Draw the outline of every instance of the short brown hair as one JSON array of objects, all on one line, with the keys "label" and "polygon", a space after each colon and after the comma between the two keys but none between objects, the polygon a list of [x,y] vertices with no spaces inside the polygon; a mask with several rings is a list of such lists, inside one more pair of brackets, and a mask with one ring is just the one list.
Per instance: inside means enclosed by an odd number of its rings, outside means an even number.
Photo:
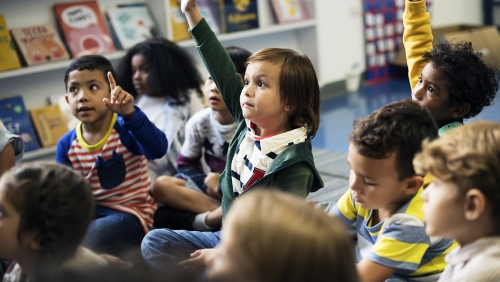
[{"label": "short brown hair", "polygon": [[[444,135],[438,139],[432,142],[425,142],[422,152],[417,154],[413,162],[417,172],[422,173],[430,173],[436,177],[445,181],[450,181],[456,184],[463,196],[469,190],[473,188],[479,189],[491,204],[493,211],[493,216],[496,222],[500,221],[500,123],[488,121],[476,121],[454,129],[449,131]],[[496,229],[500,232],[500,228]]]},{"label": "short brown hair", "polygon": [[317,76],[313,65],[308,56],[303,53],[297,52],[291,49],[281,48],[266,48],[258,51],[250,56],[246,64],[257,61],[263,61],[273,63],[281,66],[280,81],[280,95],[282,104],[290,106],[290,111],[288,114],[290,123],[293,128],[297,128],[307,126],[307,132],[309,137],[314,137],[319,127],[320,107],[320,91]]},{"label": "short brown hair", "polygon": [[438,130],[437,125],[428,111],[409,99],[404,100],[391,103],[379,109],[363,119],[354,122],[354,127],[349,136],[350,143],[356,146],[360,154],[367,157],[378,159],[387,158],[389,154],[394,152],[397,154],[395,168],[398,173],[400,181],[416,174],[415,173],[412,163],[414,155],[421,150],[421,144],[423,140],[427,139],[431,140],[436,138]]},{"label": "short brown hair", "polygon": [[329,280],[344,282],[355,282],[359,280],[356,270],[352,242],[348,236],[344,226],[334,218],[328,217],[324,212],[314,208],[299,197],[278,190],[262,189],[256,189],[246,193],[236,200],[228,213],[225,224],[226,231],[232,231],[234,244],[232,248],[242,259],[244,267],[260,281],[264,282],[285,281],[291,282],[306,281],[312,282]]}]

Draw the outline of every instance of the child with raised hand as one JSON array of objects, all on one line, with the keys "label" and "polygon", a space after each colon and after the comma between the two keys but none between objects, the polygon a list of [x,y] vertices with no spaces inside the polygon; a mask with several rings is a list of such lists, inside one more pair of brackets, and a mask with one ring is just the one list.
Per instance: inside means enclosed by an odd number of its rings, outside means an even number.
[{"label": "child with raised hand", "polygon": [[156,126],[166,134],[168,142],[168,151],[164,157],[148,161],[148,163],[153,183],[158,176],[165,175],[172,176],[177,173],[177,161],[184,139],[185,125],[191,116],[204,108],[201,96],[202,92],[200,88],[203,80],[193,60],[188,53],[175,43],[165,39],[152,39],[141,42],[130,48],[120,62],[118,69],[118,81],[124,90],[131,94],[135,99],[137,105]]},{"label": "child with raised hand", "polygon": [[72,112],[80,121],[76,128],[65,134],[58,142],[55,161],[72,167],[89,181],[96,203],[96,219],[91,222],[83,244],[93,250],[119,256],[131,248],[137,248],[143,237],[152,227],[154,213],[157,207],[153,198],[148,194],[151,183],[148,172],[147,159],[155,159],[164,156],[167,150],[167,140],[164,133],[156,127],[134,103],[134,97],[115,84],[112,66],[106,58],[98,55],[88,55],[74,59],[66,71],[64,79],[67,91],[66,98]]},{"label": "child with raised hand", "polygon": [[[218,179],[226,164],[228,146],[236,130],[236,125],[223,100],[212,78],[208,75],[205,81],[204,96],[209,107],[193,115],[186,125],[186,137],[178,161],[178,174],[173,177],[167,176],[161,176],[155,182],[153,189],[153,195],[156,200],[164,204],[156,211],[154,225],[158,228],[166,228],[205,231],[217,229],[221,223],[221,212],[215,211],[220,205],[221,196]],[[225,47],[237,71],[243,80],[246,68],[246,61],[251,54],[249,51],[235,46]],[[203,170],[201,159],[202,155],[210,171],[207,175]],[[209,222],[215,224],[207,224],[207,217]]]},{"label": "child with raised hand", "polygon": [[210,262],[206,277],[208,281],[283,281],[292,282],[307,281],[311,282],[328,280],[342,282],[355,282],[359,280],[354,261],[353,245],[341,223],[307,204],[301,198],[281,191],[266,189],[256,189],[244,195],[233,204],[225,219],[224,234],[218,247],[221,254]]},{"label": "child with raised hand", "polygon": [[430,15],[426,11],[425,0],[406,0],[405,12],[403,16],[404,31],[403,38],[409,72],[409,78],[412,90],[412,99],[423,107],[428,109],[438,125],[440,135],[452,128],[462,125],[464,119],[473,117],[480,113],[484,106],[489,106],[492,102],[498,89],[498,81],[495,68],[490,66],[481,59],[482,54],[473,50],[471,42],[439,44],[433,47],[431,43],[433,39],[430,24]]},{"label": "child with raised hand", "polygon": [[[289,49],[269,48],[258,51],[247,60],[247,67],[243,83],[226,51],[201,15],[194,0],[182,0],[181,9],[186,16],[197,48],[229,111],[237,124],[237,128],[228,150],[226,167],[219,179],[222,191],[222,212],[224,216],[233,202],[238,196],[256,187],[267,187],[267,189],[279,189],[305,198],[309,192],[316,191],[324,185],[315,167],[311,147],[311,139],[315,134],[319,125],[319,108],[320,104],[319,87],[314,67],[306,55]],[[181,230],[175,231],[164,229],[150,231],[143,241],[142,246],[143,257],[149,264],[166,270],[174,266],[178,261],[188,258],[191,253],[198,249],[213,248],[219,242],[220,232],[192,232]],[[218,251],[212,249],[201,252],[191,263],[206,265],[206,257],[216,255]]]},{"label": "child with raised hand", "polygon": [[409,99],[388,104],[365,118],[355,122],[353,130],[349,136],[348,162],[350,166],[349,189],[339,200],[330,212],[337,218],[348,226],[355,223],[361,259],[357,265],[358,272],[363,282],[400,281],[436,281],[445,267],[444,256],[457,245],[452,240],[431,237],[425,233],[425,223],[422,210],[423,202],[421,195],[429,179],[416,174],[412,164],[413,156],[421,150],[422,141],[437,138],[437,126],[428,111]]},{"label": "child with raised hand", "polygon": [[18,165],[5,173],[0,179],[0,257],[14,260],[2,281],[54,281],[48,277],[56,277],[58,272],[65,271],[91,271],[107,265],[106,260],[86,249],[79,246],[94,215],[94,203],[90,187],[84,177],[69,168],[54,164],[35,163]]},{"label": "child with raised hand", "polygon": [[432,142],[424,144],[422,152],[416,156],[413,162],[418,173],[429,173],[433,175],[433,182],[421,193],[424,201],[423,209],[426,223],[426,231],[429,236],[437,236],[456,239],[461,247],[454,250],[446,256],[447,265],[439,281],[457,282],[462,281],[476,281],[487,282],[500,281],[500,228],[498,224],[500,220],[500,190],[498,186],[500,182],[500,123],[485,121],[477,121],[452,130],[447,134]]}]

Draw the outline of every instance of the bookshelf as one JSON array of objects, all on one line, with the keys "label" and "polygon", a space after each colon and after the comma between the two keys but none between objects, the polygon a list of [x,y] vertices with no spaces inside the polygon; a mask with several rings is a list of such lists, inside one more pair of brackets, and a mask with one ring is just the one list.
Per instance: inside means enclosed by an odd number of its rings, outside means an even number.
[{"label": "bookshelf", "polygon": [[[328,64],[328,62],[320,62],[317,58],[317,48],[316,29],[317,21],[312,14],[309,20],[284,24],[274,24],[270,18],[271,13],[269,0],[258,0],[260,22],[260,28],[218,35],[219,40],[226,46],[233,45],[245,48],[253,52],[266,47],[285,47],[301,51],[307,54],[318,69],[319,63]],[[65,60],[0,72],[0,83],[2,87],[0,94],[0,99],[17,95],[22,95],[27,108],[30,109],[47,105],[49,96],[64,94],[63,78],[65,69],[69,66],[71,60]],[[80,0],[17,0],[15,1],[0,1],[0,13],[4,14],[8,27],[13,28],[48,22],[57,26],[52,8],[54,3],[67,2],[76,2]],[[108,5],[143,2],[147,4],[163,36],[169,35],[169,0],[97,0],[103,13]],[[24,161],[43,160],[51,160],[55,154],[55,147],[50,147],[24,153]],[[193,39],[175,42],[180,46],[184,48],[197,62],[200,71],[205,75],[206,71],[195,49]],[[104,54],[115,66],[125,53],[124,50]],[[314,7],[314,0],[304,0],[310,7]]]}]

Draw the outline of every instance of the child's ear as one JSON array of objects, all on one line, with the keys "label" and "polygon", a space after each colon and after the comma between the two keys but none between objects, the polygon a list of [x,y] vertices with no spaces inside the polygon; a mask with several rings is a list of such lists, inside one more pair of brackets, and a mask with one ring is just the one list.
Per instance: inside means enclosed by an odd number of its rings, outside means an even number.
[{"label": "child's ear", "polygon": [[406,180],[406,184],[405,193],[409,195],[416,193],[423,185],[424,183],[424,181],[422,177],[417,175],[415,175],[410,177]]},{"label": "child's ear", "polygon": [[476,220],[481,217],[484,213],[486,208],[486,198],[484,194],[477,188],[473,188],[468,191],[465,195],[465,205],[464,209],[465,215],[466,220],[472,221]]},{"label": "child's ear", "polygon": [[463,103],[455,108],[452,113],[452,117],[455,118],[461,118],[467,114],[469,112],[470,108],[470,104],[466,103]]},{"label": "child's ear", "polygon": [[67,94],[65,94],[65,99],[68,104],[69,104],[69,99]]}]

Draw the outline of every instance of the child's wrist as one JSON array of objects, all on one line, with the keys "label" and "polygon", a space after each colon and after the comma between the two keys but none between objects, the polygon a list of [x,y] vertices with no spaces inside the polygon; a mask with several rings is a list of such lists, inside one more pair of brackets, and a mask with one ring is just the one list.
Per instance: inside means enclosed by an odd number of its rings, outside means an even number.
[{"label": "child's wrist", "polygon": [[135,112],[135,108],[133,108],[131,113],[124,114],[120,114],[124,119],[126,121],[130,121],[133,117]]}]

